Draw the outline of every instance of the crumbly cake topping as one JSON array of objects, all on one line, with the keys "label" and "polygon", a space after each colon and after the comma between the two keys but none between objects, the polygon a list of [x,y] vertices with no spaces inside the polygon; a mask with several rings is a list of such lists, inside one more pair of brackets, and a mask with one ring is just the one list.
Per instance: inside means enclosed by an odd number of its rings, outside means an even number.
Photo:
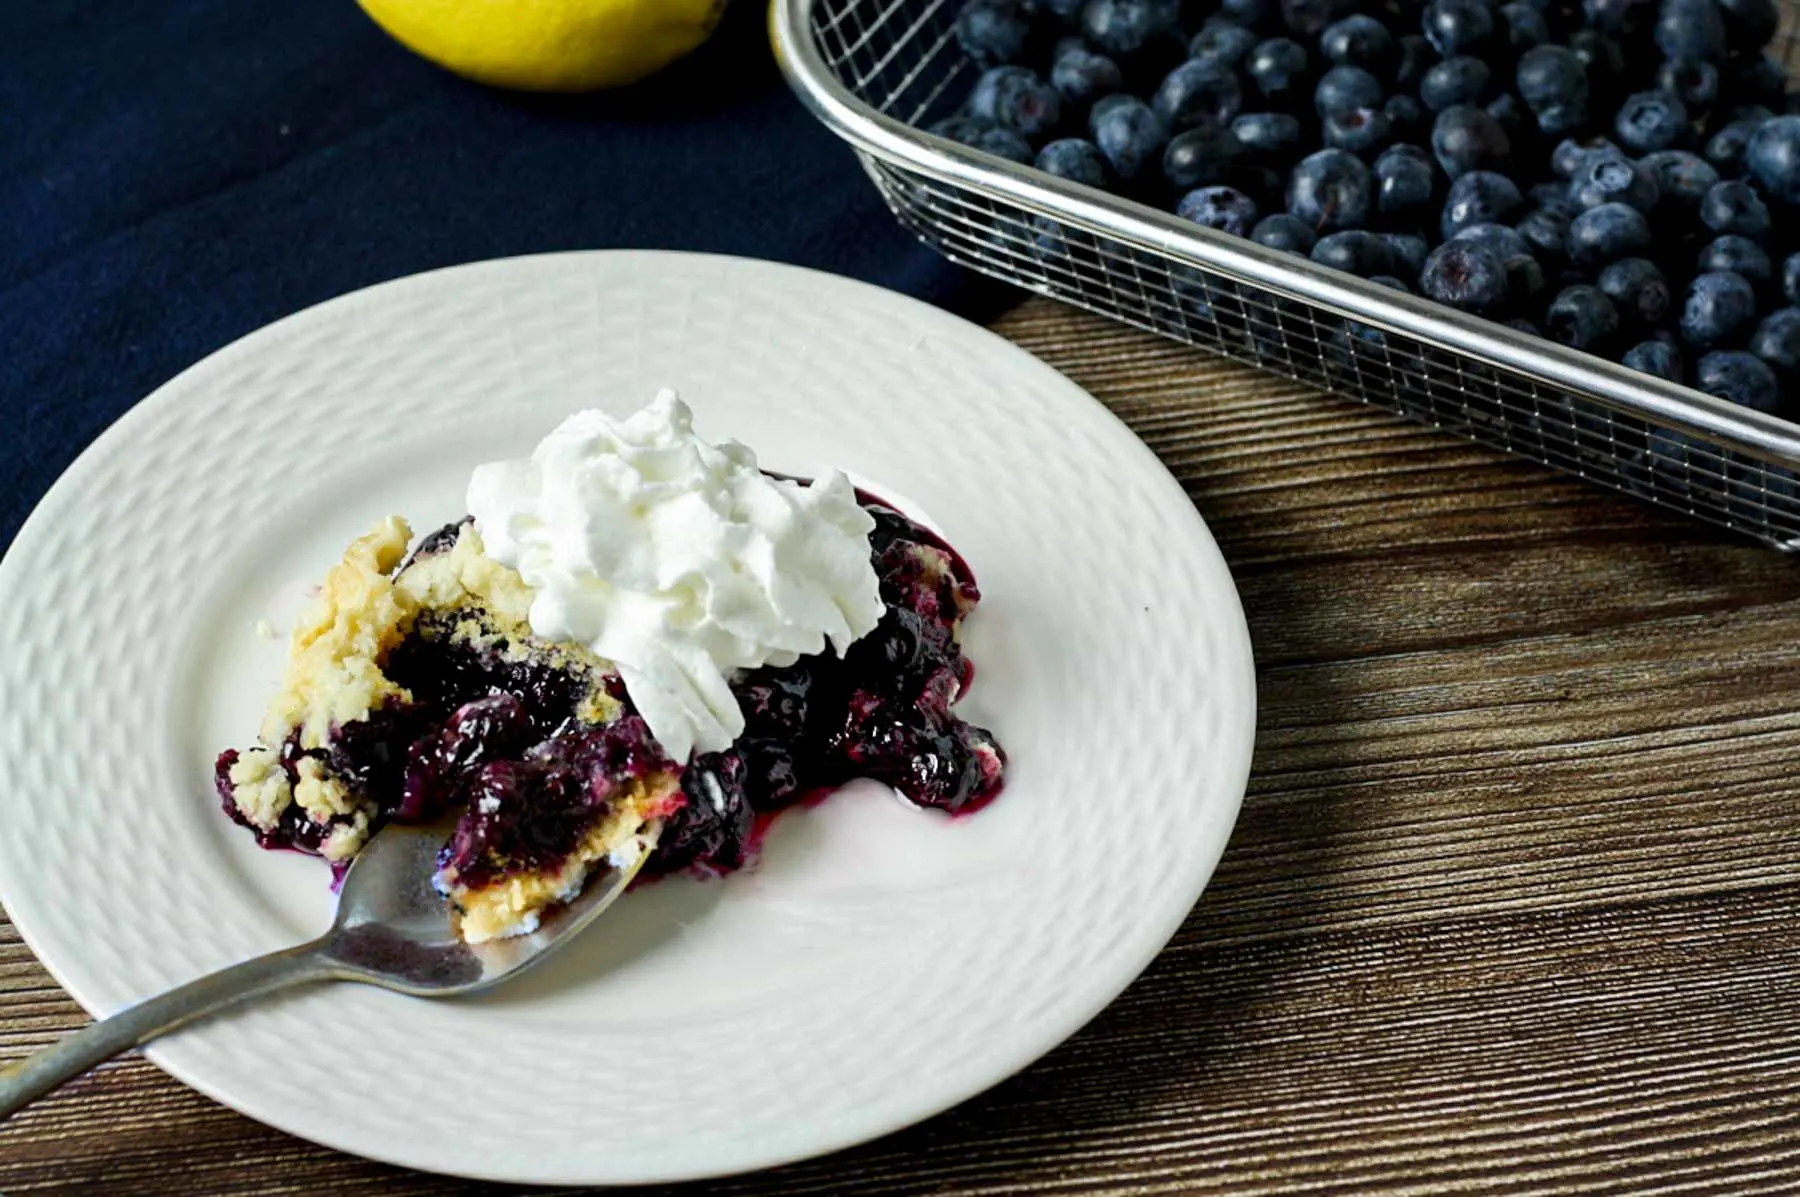
[{"label": "crumbly cake topping", "polygon": [[580,645],[548,645],[530,640],[530,591],[516,572],[485,557],[481,537],[472,524],[464,525],[452,549],[419,558],[401,568],[412,533],[405,519],[390,516],[349,546],[294,629],[284,683],[267,710],[259,745],[242,752],[227,772],[231,800],[247,823],[266,832],[275,829],[290,806],[297,804],[313,824],[329,829],[318,850],[330,860],[346,860],[360,850],[379,811],[378,804],[353,790],[316,756],[305,755],[285,764],[277,749],[294,736],[301,750],[327,750],[335,728],[365,719],[391,701],[409,702],[412,696],[388,677],[383,666],[389,653],[430,616],[432,633],[497,652],[510,661],[536,659],[578,670],[595,680],[576,708],[576,717],[593,725],[612,721],[622,709],[601,680],[612,667]]},{"label": "crumbly cake topping", "polygon": [[397,579],[396,586],[416,610],[450,611],[472,607],[480,609],[494,632],[515,640],[530,637],[529,614],[533,594],[517,572],[486,557],[482,538],[473,523],[463,525],[451,550],[420,558],[409,565]]},{"label": "crumbly cake topping", "polygon": [[293,787],[294,799],[316,823],[326,823],[336,816],[353,814],[359,805],[341,781],[327,774],[324,764],[315,757],[301,757],[295,768],[299,778]]},{"label": "crumbly cake topping", "polygon": [[346,862],[359,852],[367,840],[370,830],[370,809],[366,806],[356,810],[349,820],[336,824],[320,845],[320,855],[330,862]]},{"label": "crumbly cake topping", "polygon": [[[579,644],[532,647],[529,620],[532,593],[517,572],[486,557],[479,533],[471,523],[464,526],[451,550],[415,560],[395,576],[412,535],[406,520],[391,516],[349,546],[340,561],[327,574],[320,594],[295,627],[284,684],[271,703],[260,735],[264,745],[279,745],[298,727],[301,749],[326,747],[333,727],[365,718],[391,700],[411,697],[385,675],[381,663],[424,613],[468,613],[452,625],[453,638],[484,646],[505,642],[505,655],[516,660],[535,654],[603,673],[611,667]],[[619,704],[597,686],[584,702],[579,716],[590,722],[604,722],[616,716]]]},{"label": "crumbly cake topping", "polygon": [[232,787],[232,797],[238,809],[251,824],[264,830],[273,828],[292,801],[293,795],[288,775],[274,752],[260,747],[243,751],[232,764],[227,775]]},{"label": "crumbly cake topping", "polygon": [[404,637],[419,609],[410,595],[397,592],[391,575],[403,558],[412,533],[405,520],[391,515],[347,548],[340,562],[328,571],[319,596],[302,615],[291,637],[289,661],[283,686],[271,702],[260,737],[265,745],[278,745],[297,727],[302,748],[323,747],[333,726],[365,717],[398,691],[381,670],[379,662]]}]

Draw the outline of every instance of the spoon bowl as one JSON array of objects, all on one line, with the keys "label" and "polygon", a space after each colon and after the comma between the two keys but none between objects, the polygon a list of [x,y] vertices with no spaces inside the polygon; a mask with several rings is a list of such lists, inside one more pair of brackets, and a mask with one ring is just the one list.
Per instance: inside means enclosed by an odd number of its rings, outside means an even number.
[{"label": "spoon bowl", "polygon": [[370,839],[346,873],[332,926],[316,940],[248,960],[200,978],[93,1023],[52,1046],[0,1071],[0,1120],[106,1060],[214,1012],[259,995],[305,983],[336,980],[365,983],[420,997],[448,997],[477,992],[515,976],[568,942],[623,894],[657,844],[661,822],[648,822],[632,839],[635,848],[625,865],[608,862],[587,877],[578,895],[544,913],[534,931],[471,945],[458,935],[453,909],[433,885],[438,853],[455,821],[450,816],[434,823],[392,824]]}]

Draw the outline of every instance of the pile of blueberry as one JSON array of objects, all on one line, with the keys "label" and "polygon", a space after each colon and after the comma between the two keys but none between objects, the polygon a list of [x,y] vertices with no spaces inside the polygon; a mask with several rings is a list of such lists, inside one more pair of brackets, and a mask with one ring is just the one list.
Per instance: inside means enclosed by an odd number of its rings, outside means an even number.
[{"label": "pile of blueberry", "polygon": [[1788,94],[1784,69],[1764,52],[1778,27],[1774,0],[967,0],[956,23],[959,44],[983,70],[961,111],[931,131],[1053,174],[1173,210],[1179,216],[1580,348],[1762,411],[1800,415],[1800,114],[1800,94]]}]

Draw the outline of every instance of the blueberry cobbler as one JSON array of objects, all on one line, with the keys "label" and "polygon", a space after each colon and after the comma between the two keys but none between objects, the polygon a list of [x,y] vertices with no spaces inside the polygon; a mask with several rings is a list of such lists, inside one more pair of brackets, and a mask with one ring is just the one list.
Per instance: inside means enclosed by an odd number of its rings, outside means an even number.
[{"label": "blueberry cobbler", "polygon": [[980,596],[969,567],[941,538],[835,473],[810,483],[762,472],[745,446],[697,438],[686,405],[665,390],[650,407],[623,421],[586,411],[568,419],[527,460],[480,467],[469,484],[468,517],[414,541],[407,523],[391,517],[351,544],[294,630],[285,678],[265,717],[256,746],[219,755],[215,779],[224,810],[266,846],[319,854],[340,872],[384,822],[429,820],[460,810],[435,877],[469,943],[533,931],[545,909],[573,897],[596,866],[637,864],[652,874],[694,869],[723,874],[747,864],[764,818],[859,776],[888,784],[913,803],[954,813],[976,810],[1001,788],[1004,757],[993,737],[951,711],[973,677],[958,631]]}]

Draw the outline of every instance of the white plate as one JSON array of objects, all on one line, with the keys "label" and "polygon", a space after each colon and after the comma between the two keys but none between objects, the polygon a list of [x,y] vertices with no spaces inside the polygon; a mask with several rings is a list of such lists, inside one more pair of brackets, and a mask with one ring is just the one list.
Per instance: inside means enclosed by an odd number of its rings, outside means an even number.
[{"label": "white plate", "polygon": [[556,961],[484,999],[434,1003],[344,984],[273,999],[158,1042],[151,1058],[182,1080],[250,1116],[325,1145],[421,1169],[529,1183],[624,1183],[731,1173],[823,1153],[898,1129],[972,1096],[1046,1053],[1115,998],[1174,933],[1212,873],[1238,810],[1252,749],[1254,681],[1243,615],[1225,563],[1182,489],[1126,427],[1064,377],[999,337],[924,304],[845,279],[759,261],[606,251],[515,259],[440,271],[350,294],[265,328],[192,367],[127,414],[77,461],[38,507],[0,569],[0,895],[29,945],[84,1007],[99,1016],[214,968],[312,936],[330,921],[326,868],[317,859],[261,851],[219,812],[209,784],[212,755],[252,736],[285,654],[278,630],[344,543],[392,511],[425,530],[456,515],[466,475],[478,461],[522,453],[571,409],[634,410],[666,383],[684,393],[704,434],[745,439],[771,468],[803,473],[838,464],[930,516],[973,564],[986,598],[966,632],[978,679],[961,709],[996,732],[1011,756],[1008,788],[985,812],[955,820],[910,808],[868,784],[777,821],[760,868],[716,883],[671,879],[634,894]]}]

